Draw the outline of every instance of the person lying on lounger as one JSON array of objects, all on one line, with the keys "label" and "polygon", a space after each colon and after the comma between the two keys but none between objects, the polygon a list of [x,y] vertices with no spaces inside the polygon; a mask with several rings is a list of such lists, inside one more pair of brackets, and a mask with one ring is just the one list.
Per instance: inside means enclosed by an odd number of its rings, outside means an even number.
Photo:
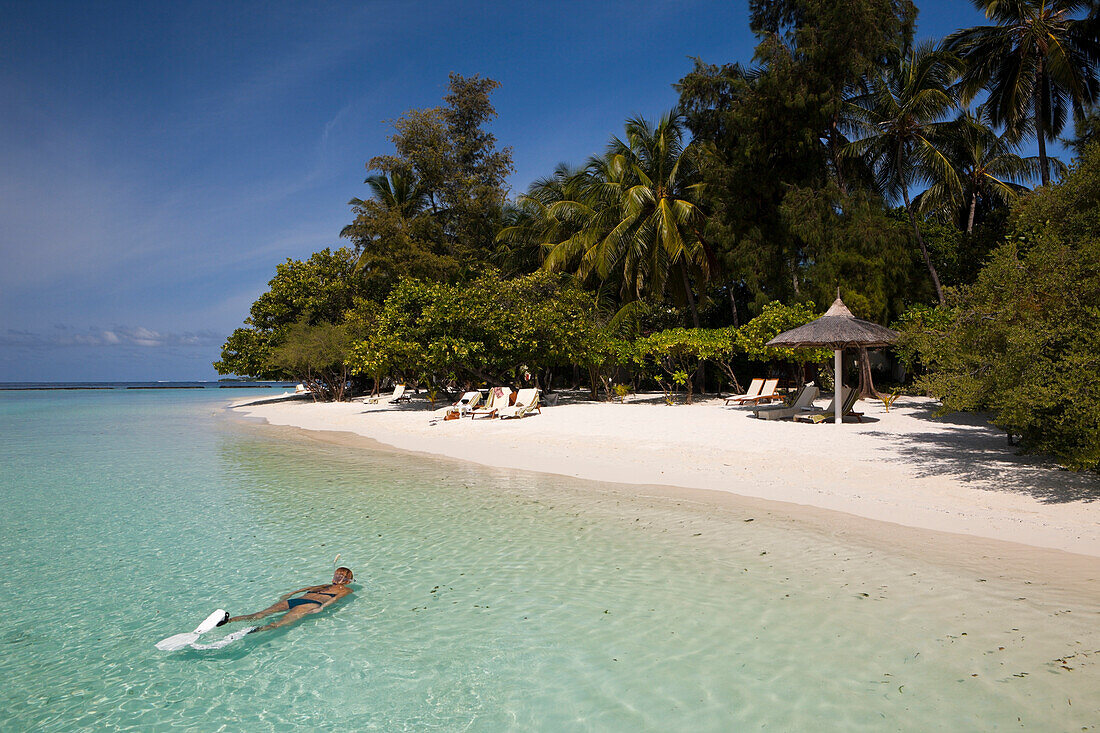
[{"label": "person lying on lounger", "polygon": [[[223,623],[256,620],[275,613],[286,612],[281,618],[269,624],[252,629],[249,633],[276,628],[294,623],[309,614],[317,613],[337,600],[354,592],[347,586],[353,579],[353,573],[348,567],[340,567],[335,570],[332,582],[328,584],[304,587],[286,594],[270,607],[255,613],[227,618]],[[290,597],[303,594],[296,598]]]}]

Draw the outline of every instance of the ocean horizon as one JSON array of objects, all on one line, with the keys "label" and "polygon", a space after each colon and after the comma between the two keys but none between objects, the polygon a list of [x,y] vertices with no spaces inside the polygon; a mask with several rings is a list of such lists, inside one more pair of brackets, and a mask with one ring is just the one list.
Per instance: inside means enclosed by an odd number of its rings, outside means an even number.
[{"label": "ocean horizon", "polygon": [[240,379],[218,379],[214,380],[152,380],[118,381],[77,380],[65,381],[16,381],[0,382],[0,390],[18,391],[23,390],[83,390],[106,389],[244,389],[293,388],[297,382],[282,380],[269,381]]}]

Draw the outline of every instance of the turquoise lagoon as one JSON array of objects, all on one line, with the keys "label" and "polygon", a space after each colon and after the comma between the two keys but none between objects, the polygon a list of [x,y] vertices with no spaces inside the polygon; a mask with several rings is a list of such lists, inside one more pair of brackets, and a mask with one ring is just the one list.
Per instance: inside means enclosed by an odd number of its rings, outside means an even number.
[{"label": "turquoise lagoon", "polygon": [[[1098,596],[1063,592],[1047,577],[1012,580],[874,545],[774,511],[634,495],[629,489],[308,440],[276,429],[244,425],[226,417],[224,392],[0,392],[0,598],[0,728],[7,730],[286,730],[298,725],[337,730],[1002,730],[1082,730],[1100,721]],[[336,553],[358,573],[354,598],[288,630],[250,636],[216,651],[157,652],[154,641],[192,628],[219,605],[236,614],[260,609],[287,590],[329,578]]]}]

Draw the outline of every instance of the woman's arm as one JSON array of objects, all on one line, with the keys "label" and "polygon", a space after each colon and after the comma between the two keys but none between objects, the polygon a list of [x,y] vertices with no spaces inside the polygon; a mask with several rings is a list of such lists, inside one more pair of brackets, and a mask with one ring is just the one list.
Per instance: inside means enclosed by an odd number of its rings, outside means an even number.
[{"label": "woman's arm", "polygon": [[343,597],[352,593],[351,588],[339,587],[335,589],[336,595],[323,602],[314,612],[318,612],[319,611]]},{"label": "woman's arm", "polygon": [[292,591],[283,595],[279,598],[279,602],[284,601],[297,594],[305,592],[309,592],[321,587],[323,586],[309,586]]}]

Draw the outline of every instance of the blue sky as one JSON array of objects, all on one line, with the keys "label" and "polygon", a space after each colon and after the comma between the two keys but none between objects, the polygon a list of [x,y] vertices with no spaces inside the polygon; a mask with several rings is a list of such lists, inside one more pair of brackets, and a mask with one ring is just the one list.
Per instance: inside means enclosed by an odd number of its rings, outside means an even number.
[{"label": "blue sky", "polygon": [[[220,345],[273,275],[275,263],[342,243],[337,234],[350,220],[348,199],[366,195],[364,162],[390,150],[388,123],[409,108],[438,105],[450,71],[498,79],[496,136],[515,151],[514,192],[562,161],[578,162],[600,149],[629,115],[656,116],[676,103],[672,85],[691,68],[690,55],[715,63],[750,60],[755,42],[748,29],[747,2],[522,3],[312,2],[71,3],[0,0],[0,254],[0,381],[48,380],[210,379]],[[917,36],[937,36],[983,20],[964,0],[924,1]]]}]

